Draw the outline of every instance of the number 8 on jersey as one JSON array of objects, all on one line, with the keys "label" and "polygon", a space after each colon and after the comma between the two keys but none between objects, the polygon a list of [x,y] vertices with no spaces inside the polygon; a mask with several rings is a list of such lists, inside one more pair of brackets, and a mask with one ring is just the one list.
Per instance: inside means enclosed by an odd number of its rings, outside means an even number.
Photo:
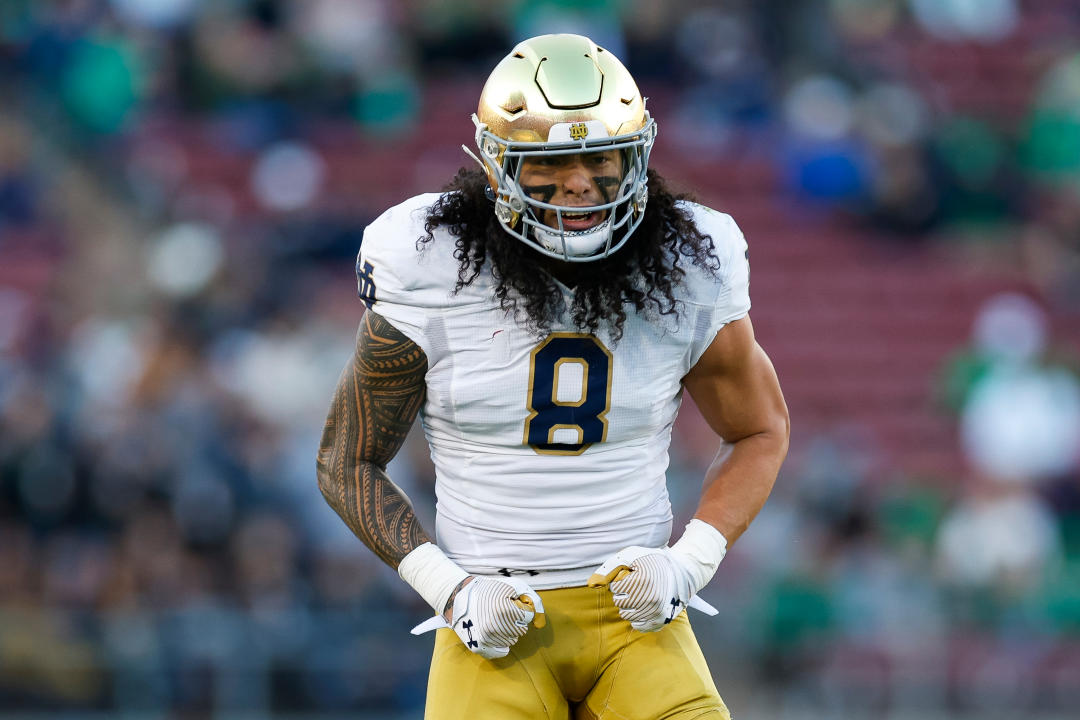
[{"label": "number 8 on jersey", "polygon": [[530,373],[527,406],[530,413],[525,421],[524,441],[539,454],[581,455],[593,442],[603,442],[607,433],[606,415],[610,408],[612,368],[612,354],[597,338],[589,334],[558,332],[551,334],[532,351],[530,358]]}]

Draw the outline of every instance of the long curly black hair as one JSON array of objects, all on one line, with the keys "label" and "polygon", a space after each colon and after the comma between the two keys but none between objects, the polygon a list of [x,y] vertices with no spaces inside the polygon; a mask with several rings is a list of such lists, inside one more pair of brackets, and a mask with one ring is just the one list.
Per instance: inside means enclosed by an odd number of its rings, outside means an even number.
[{"label": "long curly black hair", "polygon": [[528,329],[542,335],[568,310],[552,274],[540,270],[558,262],[560,279],[569,278],[574,291],[569,311],[570,321],[582,331],[595,332],[602,326],[608,325],[613,341],[620,339],[629,312],[679,316],[675,290],[685,276],[684,258],[714,274],[719,270],[719,261],[712,252],[710,238],[698,229],[687,211],[676,202],[690,199],[688,195],[672,193],[659,173],[648,169],[649,196],[643,221],[623,247],[608,258],[588,263],[567,263],[546,258],[506,233],[495,218],[493,203],[486,194],[487,178],[481,171],[462,168],[429,211],[425,224],[426,236],[419,238],[418,247],[433,241],[435,228],[446,227],[456,239],[455,257],[460,263],[455,293],[473,282],[488,262],[495,281],[495,294],[504,312],[524,311]]}]

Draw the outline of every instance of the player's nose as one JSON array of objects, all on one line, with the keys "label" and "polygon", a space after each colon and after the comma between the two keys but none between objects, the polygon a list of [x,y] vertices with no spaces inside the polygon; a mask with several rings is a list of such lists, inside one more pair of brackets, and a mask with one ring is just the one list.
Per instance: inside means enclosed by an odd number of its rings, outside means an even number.
[{"label": "player's nose", "polygon": [[563,170],[562,177],[562,183],[564,191],[570,194],[581,195],[586,193],[593,187],[593,181],[582,161],[578,160],[567,164]]}]

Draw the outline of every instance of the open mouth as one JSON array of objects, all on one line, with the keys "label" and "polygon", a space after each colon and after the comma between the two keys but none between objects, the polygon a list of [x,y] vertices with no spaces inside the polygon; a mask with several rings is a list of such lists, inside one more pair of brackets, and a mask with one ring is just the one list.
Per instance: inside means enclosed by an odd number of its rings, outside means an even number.
[{"label": "open mouth", "polygon": [[603,214],[601,211],[583,212],[573,212],[561,211],[563,229],[567,231],[578,231],[590,229],[601,223],[603,219]]}]

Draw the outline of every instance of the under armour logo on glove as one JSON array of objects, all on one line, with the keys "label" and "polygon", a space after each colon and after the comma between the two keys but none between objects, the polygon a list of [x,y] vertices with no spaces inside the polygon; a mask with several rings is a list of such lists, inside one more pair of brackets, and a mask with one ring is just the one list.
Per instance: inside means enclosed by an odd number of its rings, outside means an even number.
[{"label": "under armour logo on glove", "polygon": [[726,553],[727,541],[718,530],[696,517],[688,523],[681,539],[671,547],[650,548],[631,546],[618,551],[597,568],[588,581],[590,587],[608,587],[621,617],[630,622],[633,628],[645,632],[657,630],[670,623],[687,607],[693,607],[714,616],[717,610],[695,595],[711,578]]},{"label": "under armour logo on glove", "polygon": [[472,648],[476,648],[479,644],[473,638],[472,631],[473,623],[470,621],[466,621],[462,623],[462,627],[466,630],[468,634],[468,638],[466,642],[466,646]]},{"label": "under armour logo on glove", "polygon": [[669,624],[679,614],[682,604],[678,598],[673,597],[670,601],[671,611],[667,618],[664,620],[664,624]]},{"label": "under armour logo on glove", "polygon": [[539,595],[524,581],[514,578],[507,579],[497,578],[476,577],[457,592],[453,604],[451,626],[468,649],[488,659],[503,657],[509,653],[509,648],[526,633],[531,622],[540,627],[544,626],[543,606]]},{"label": "under armour logo on glove", "polygon": [[634,629],[644,632],[656,631],[673,621],[694,597],[694,591],[688,578],[671,554],[670,548],[648,548],[632,546],[620,551],[599,567],[589,581],[590,586],[607,585],[611,591],[614,604],[622,618],[630,622]]}]

